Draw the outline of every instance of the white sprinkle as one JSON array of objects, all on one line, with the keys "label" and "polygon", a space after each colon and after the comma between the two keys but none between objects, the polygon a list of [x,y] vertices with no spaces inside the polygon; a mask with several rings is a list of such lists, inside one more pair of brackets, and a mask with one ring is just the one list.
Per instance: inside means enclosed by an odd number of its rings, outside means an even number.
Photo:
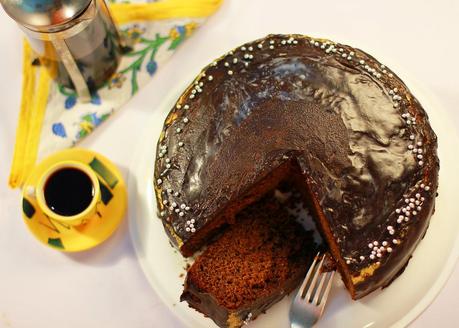
[{"label": "white sprinkle", "polygon": [[293,40],[293,44],[298,44],[298,41],[297,40]]},{"label": "white sprinkle", "polygon": [[412,203],[416,200],[414,198],[410,198],[410,202]]},{"label": "white sprinkle", "polygon": [[373,243],[369,243],[368,246],[370,249],[373,248]]},{"label": "white sprinkle", "polygon": [[168,188],[170,189],[167,189],[167,192],[170,194],[173,192],[172,189]]},{"label": "white sprinkle", "polygon": [[409,146],[408,144],[408,149],[413,150],[414,146],[410,144]]},{"label": "white sprinkle", "polygon": [[431,190],[430,189],[430,187],[429,186],[425,186],[424,190],[427,191]]},{"label": "white sprinkle", "polygon": [[420,155],[423,151],[422,149],[418,149],[417,151]]},{"label": "white sprinkle", "polygon": [[365,62],[364,60],[360,60],[359,62],[362,66]]},{"label": "white sprinkle", "polygon": [[262,49],[262,44],[260,42],[260,45],[259,43],[257,47],[260,49]]},{"label": "white sprinkle", "polygon": [[269,49],[273,50],[271,49],[274,49],[274,47],[275,46],[271,45],[270,44]]},{"label": "white sprinkle", "polygon": [[199,82],[199,86],[201,87],[205,84],[203,82]]},{"label": "white sprinkle", "polygon": [[190,232],[190,228],[188,227],[187,226],[185,230],[188,232]]},{"label": "white sprinkle", "polygon": [[350,265],[349,264],[352,262],[350,260],[346,260],[346,264]]},{"label": "white sprinkle", "polygon": [[233,62],[235,65],[238,61],[238,59],[236,58],[235,59],[234,57]]},{"label": "white sprinkle", "polygon": [[410,202],[409,199],[406,198],[405,201],[405,203],[409,204],[408,203]]},{"label": "white sprinkle", "polygon": [[403,222],[404,217],[402,216],[397,219],[397,223],[399,223],[399,224]]},{"label": "white sprinkle", "polygon": [[167,205],[168,204],[168,200],[163,200],[163,203],[162,201],[163,205]]},{"label": "white sprinkle", "polygon": [[183,147],[184,145],[184,143],[183,142],[179,142],[178,145],[179,147]]},{"label": "white sprinkle", "polygon": [[232,70],[228,70],[227,74],[228,72],[228,75],[233,75],[233,71]]},{"label": "white sprinkle", "polygon": [[389,247],[385,250],[389,253],[393,252],[392,251],[392,248],[390,247]]},{"label": "white sprinkle", "polygon": [[196,95],[192,94],[188,97],[191,99],[195,98],[195,96]]},{"label": "white sprinkle", "polygon": [[382,257],[382,254],[381,253],[377,253],[377,257],[380,258]]},{"label": "white sprinkle", "polygon": [[194,224],[195,223],[195,219],[191,219],[191,224]]},{"label": "white sprinkle", "polygon": [[418,163],[420,167],[421,166],[424,164],[423,161],[419,161]]},{"label": "white sprinkle", "polygon": [[184,119],[183,117],[183,122],[186,123],[190,122],[189,121],[189,120],[186,116]]},{"label": "white sprinkle", "polygon": [[229,63],[227,62],[225,62],[224,65],[225,67],[229,67]]},{"label": "white sprinkle", "polygon": [[162,184],[163,180],[162,182],[162,179],[157,179],[157,183],[158,185]]},{"label": "white sprinkle", "polygon": [[389,233],[391,235],[392,235],[396,232],[394,230],[390,230]]},{"label": "white sprinkle", "polygon": [[171,168],[171,164],[166,164],[166,168],[168,169]]},{"label": "white sprinkle", "polygon": [[179,192],[175,192],[174,195],[176,197],[178,197],[180,195]]},{"label": "white sprinkle", "polygon": [[181,128],[177,128],[176,131],[178,133],[179,133],[183,130]]},{"label": "white sprinkle", "polygon": [[185,204],[181,204],[180,207],[181,209],[185,209],[186,205]]},{"label": "white sprinkle", "polygon": [[193,228],[191,230],[192,233],[196,232],[196,230],[197,229]]},{"label": "white sprinkle", "polygon": [[400,242],[396,239],[393,239],[392,243],[393,241],[393,244],[397,244]]},{"label": "white sprinkle", "polygon": [[179,212],[179,216],[183,217],[184,216],[184,212]]},{"label": "white sprinkle", "polygon": [[371,256],[370,254],[370,259],[374,260],[375,258],[376,257],[372,254]]},{"label": "white sprinkle", "polygon": [[247,59],[251,56],[250,55],[246,53],[245,55],[244,53],[244,58]]},{"label": "white sprinkle", "polygon": [[190,207],[188,206],[184,209],[187,211],[191,210],[190,209]]},{"label": "white sprinkle", "polygon": [[281,43],[283,45],[285,45],[287,42],[284,40],[282,40]]},{"label": "white sprinkle", "polygon": [[242,51],[245,51],[246,49],[245,45],[244,47],[243,45],[241,48]]},{"label": "white sprinkle", "polygon": [[212,81],[213,80],[213,76],[211,75],[209,75],[208,78],[209,81]]},{"label": "white sprinkle", "polygon": [[274,40],[270,40],[269,44],[270,43],[272,45],[276,42]]},{"label": "white sprinkle", "polygon": [[190,108],[189,105],[185,105],[184,108],[186,110],[188,110]]},{"label": "white sprinkle", "polygon": [[422,209],[421,205],[420,207],[419,205],[417,208],[417,211],[421,211]]},{"label": "white sprinkle", "polygon": [[396,209],[395,211],[398,215],[401,211],[400,209]]},{"label": "white sprinkle", "polygon": [[181,107],[180,103],[179,105],[178,103],[176,106],[177,109],[180,109]]},{"label": "white sprinkle", "polygon": [[160,152],[158,156],[161,158],[165,155],[161,152],[161,154]]},{"label": "white sprinkle", "polygon": [[360,260],[362,261],[366,258],[364,256],[360,256]]},{"label": "white sprinkle", "polygon": [[412,213],[414,217],[415,216],[417,215],[417,211],[413,211]]},{"label": "white sprinkle", "polygon": [[376,246],[378,246],[379,242],[378,244],[378,241],[374,241],[373,244]]},{"label": "white sprinkle", "polygon": [[310,41],[310,44],[314,44],[314,40],[312,38]]},{"label": "white sprinkle", "polygon": [[418,159],[422,159],[423,157],[423,155],[419,154],[417,156]]},{"label": "white sprinkle", "polygon": [[415,136],[414,135],[410,135],[409,139],[412,140],[416,139],[415,138]]},{"label": "white sprinkle", "polygon": [[383,241],[382,244],[383,246],[387,246],[388,245],[387,241]]},{"label": "white sprinkle", "polygon": [[379,249],[376,245],[374,248],[373,246],[373,251],[378,251]]},{"label": "white sprinkle", "polygon": [[314,44],[317,48],[320,44],[319,42],[315,42]]},{"label": "white sprinkle", "polygon": [[251,46],[249,46],[248,49],[249,51],[253,51],[253,47]]},{"label": "white sprinkle", "polygon": [[393,77],[393,74],[391,73],[388,74],[389,77]]},{"label": "white sprinkle", "polygon": [[177,203],[175,202],[174,202],[170,205],[174,208],[177,207]]},{"label": "white sprinkle", "polygon": [[404,221],[407,222],[409,221],[409,218],[407,217],[405,217]]}]

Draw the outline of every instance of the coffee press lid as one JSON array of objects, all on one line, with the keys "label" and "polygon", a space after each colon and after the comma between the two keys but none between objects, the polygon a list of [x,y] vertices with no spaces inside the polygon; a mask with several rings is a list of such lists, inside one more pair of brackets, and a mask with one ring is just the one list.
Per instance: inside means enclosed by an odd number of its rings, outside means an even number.
[{"label": "coffee press lid", "polygon": [[18,23],[29,29],[39,32],[55,32],[66,28],[72,26],[72,20],[80,15],[88,6],[92,0],[0,0],[1,3],[8,15],[14,19]]}]

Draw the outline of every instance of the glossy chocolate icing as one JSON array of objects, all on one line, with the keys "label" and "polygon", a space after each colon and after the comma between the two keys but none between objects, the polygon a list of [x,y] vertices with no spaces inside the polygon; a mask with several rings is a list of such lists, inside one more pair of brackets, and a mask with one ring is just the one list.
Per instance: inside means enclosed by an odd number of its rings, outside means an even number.
[{"label": "glossy chocolate icing", "polygon": [[439,163],[436,151],[436,136],[430,127],[426,113],[401,80],[392,72],[363,51],[328,41],[297,35],[271,35],[237,48],[206,68],[180,98],[166,120],[159,142],[155,172],[155,187],[159,212],[171,240],[181,249],[192,241],[194,236],[226,208],[245,194],[271,172],[288,160],[300,169],[311,196],[319,206],[339,255],[338,262],[341,273],[349,276],[355,291],[353,297],[358,298],[386,285],[403,269],[426,230],[433,210],[438,178]]}]

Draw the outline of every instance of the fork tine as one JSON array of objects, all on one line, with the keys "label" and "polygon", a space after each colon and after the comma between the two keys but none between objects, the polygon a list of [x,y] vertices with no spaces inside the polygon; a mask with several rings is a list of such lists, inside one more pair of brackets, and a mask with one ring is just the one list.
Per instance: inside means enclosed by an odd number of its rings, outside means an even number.
[{"label": "fork tine", "polygon": [[318,256],[319,258],[320,253],[317,253],[317,254],[314,259],[314,260],[311,265],[304,280],[303,281],[301,286],[297,295],[298,298],[302,298],[303,294],[305,293],[305,289],[307,286],[310,279],[310,277],[314,271],[314,268],[317,262]]},{"label": "fork tine", "polygon": [[322,258],[315,273],[307,292],[305,297],[306,301],[310,302],[310,300],[313,295],[313,293],[315,289],[317,280],[321,272],[320,273],[325,257],[325,255],[322,255]]},{"label": "fork tine", "polygon": [[[317,305],[319,305],[319,298],[321,295],[323,290],[322,289],[325,282],[328,276],[326,272],[324,273],[320,273],[320,279],[314,297],[312,301],[312,304]],[[317,270],[321,270],[323,268],[321,267]]]},{"label": "fork tine", "polygon": [[319,301],[319,305],[320,303],[321,305],[320,315],[324,311],[325,305],[327,299],[332,285],[335,272],[336,271],[330,271],[332,272],[328,272],[329,276],[329,279],[323,295]]}]

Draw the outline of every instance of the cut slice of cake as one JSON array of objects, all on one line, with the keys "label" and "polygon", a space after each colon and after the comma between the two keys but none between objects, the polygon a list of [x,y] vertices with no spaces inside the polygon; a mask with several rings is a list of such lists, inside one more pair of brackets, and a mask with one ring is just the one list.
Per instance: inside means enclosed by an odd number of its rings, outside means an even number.
[{"label": "cut slice of cake", "polygon": [[237,215],[237,224],[232,225],[198,257],[187,273],[184,291],[180,300],[188,302],[190,306],[210,317],[218,326],[236,328],[255,318],[298,286],[304,276],[317,249],[313,239],[312,232],[304,230],[302,226],[290,217],[287,209],[278,202],[271,193],[256,203],[248,207]]}]

